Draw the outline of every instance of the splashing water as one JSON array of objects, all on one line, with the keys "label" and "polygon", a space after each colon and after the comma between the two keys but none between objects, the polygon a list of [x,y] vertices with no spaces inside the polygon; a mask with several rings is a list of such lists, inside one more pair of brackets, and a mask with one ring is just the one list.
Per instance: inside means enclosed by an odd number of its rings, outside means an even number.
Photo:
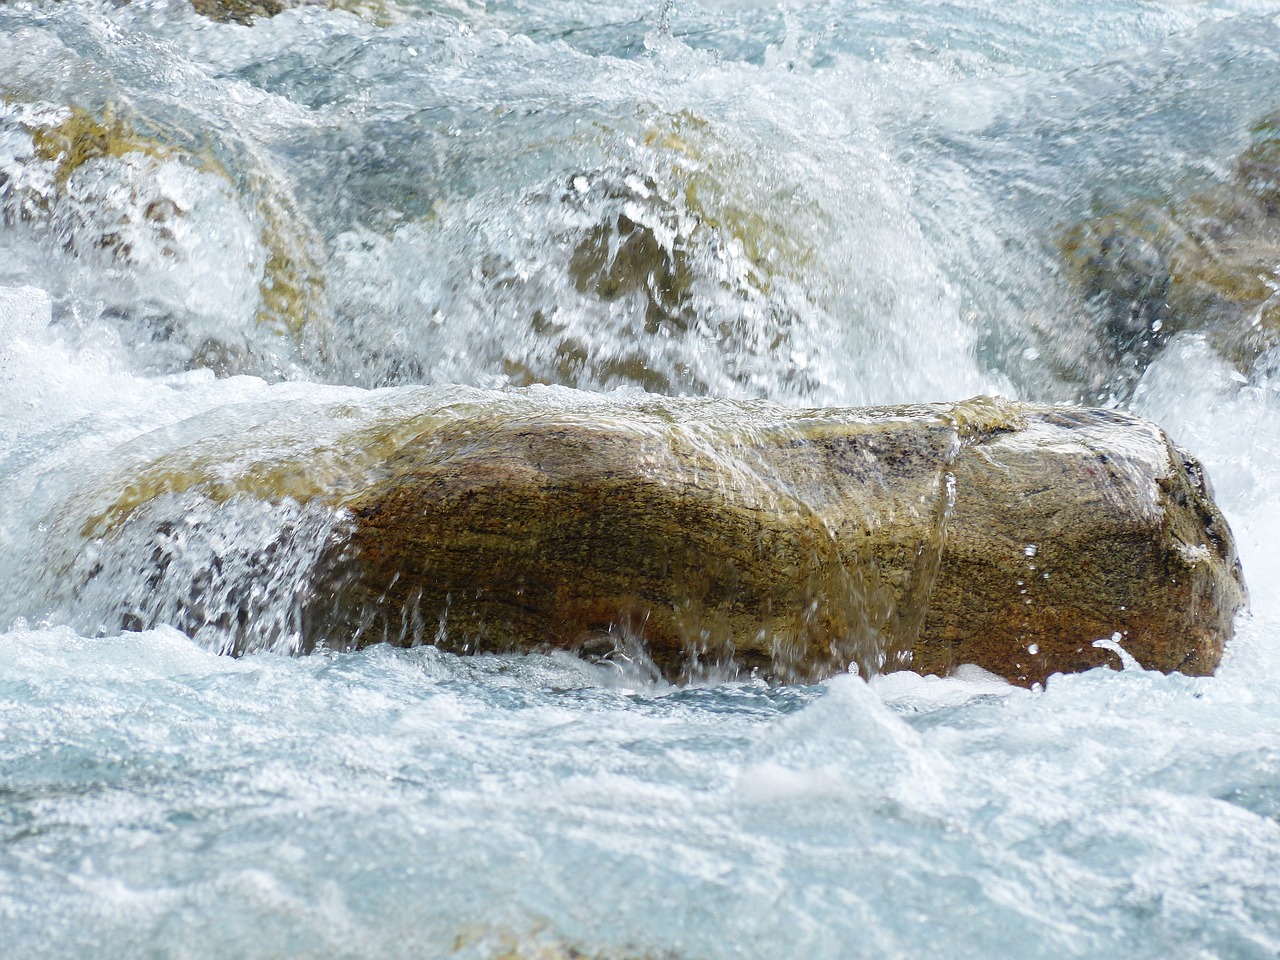
[{"label": "splashing water", "polygon": [[[378,0],[300,6],[271,17],[210,20],[178,0],[123,3],[9,3],[0,10],[0,624],[0,945],[21,957],[1271,957],[1280,952],[1280,569],[1274,558],[1280,490],[1280,409],[1273,351],[1229,356],[1211,330],[1147,331],[1129,352],[1099,350],[1100,301],[1075,290],[1061,251],[1071,226],[1134,203],[1224,190],[1260,119],[1280,109],[1280,2],[793,3],[572,3]],[[338,439],[373,428],[417,391],[536,384],[824,405],[957,399],[985,392],[1122,405],[1157,421],[1203,460],[1236,533],[1254,602],[1213,679],[1100,669],[1020,691],[970,668],[945,679],[902,674],[778,687],[711,676],[677,690],[632,646],[593,663],[560,655],[452,657],[429,646],[296,656],[312,573],[347,519],[303,494],[353,466]],[[270,502],[237,495],[244,476],[276,485]],[[122,503],[140,505],[122,524],[95,525]],[[145,467],[161,460],[174,468],[152,489]],[[302,475],[272,467],[309,458]]]}]

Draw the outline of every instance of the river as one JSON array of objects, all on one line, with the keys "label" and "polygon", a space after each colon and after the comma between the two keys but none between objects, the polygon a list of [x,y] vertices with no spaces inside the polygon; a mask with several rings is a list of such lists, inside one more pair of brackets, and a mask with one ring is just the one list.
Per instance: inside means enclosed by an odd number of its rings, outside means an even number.
[{"label": "river", "polygon": [[[1061,239],[1073,224],[1144,198],[1190,196],[1229,182],[1261,119],[1280,110],[1280,1],[682,0],[361,0],[292,9],[250,24],[206,18],[178,0],[0,4],[0,953],[7,957],[340,958],[1260,958],[1280,955],[1280,386],[1274,349],[1244,363],[1196,329],[1112,356],[1099,346],[1097,304],[1072,287]],[[646,391],[820,406],[957,400],[979,394],[1119,406],[1155,420],[1202,460],[1237,539],[1252,600],[1214,678],[1100,669],[1021,690],[973,669],[944,679],[897,673],[793,687],[721,675],[673,687],[637,661],[588,662],[564,655],[458,657],[427,646],[297,655],[296,604],[336,517],[295,503],[160,495],[146,535],[94,538],[93,521],[157,452],[200,443],[213,429],[258,445],[260,457],[325,446],[332,409],[359,420],[449,385],[511,389],[544,382],[593,392]]]}]

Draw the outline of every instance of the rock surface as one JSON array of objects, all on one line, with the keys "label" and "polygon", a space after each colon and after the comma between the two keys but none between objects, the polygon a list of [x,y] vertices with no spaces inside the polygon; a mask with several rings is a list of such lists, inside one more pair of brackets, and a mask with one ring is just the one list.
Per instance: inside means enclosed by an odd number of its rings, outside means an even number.
[{"label": "rock surface", "polygon": [[[306,646],[433,643],[457,652],[564,649],[605,657],[643,650],[662,674],[677,680],[734,670],[787,680],[816,680],[856,664],[862,673],[905,668],[938,675],[971,663],[1025,686],[1057,673],[1119,663],[1114,642],[1146,668],[1205,675],[1214,671],[1245,593],[1233,541],[1199,465],[1149,422],[1115,411],[1024,405],[984,397],[961,403],[861,409],[793,410],[760,403],[608,397],[544,388],[493,393],[455,388],[391,394],[397,401],[312,453],[264,435],[227,439],[255,452],[235,459],[208,441],[132,470],[128,490],[83,530],[90,537],[112,537],[156,497],[193,491],[223,503],[237,497],[328,503],[349,513],[348,535],[327,549],[301,613]],[[336,407],[322,415],[332,424],[353,413]]]},{"label": "rock surface", "polygon": [[[263,331],[295,338],[325,326],[322,241],[278,178],[250,163],[228,165],[207,148],[194,149],[182,128],[140,115],[126,104],[107,102],[92,109],[77,105],[60,106],[13,92],[0,79],[0,226],[27,230],[55,254],[134,278],[155,305],[132,321],[142,329],[126,335],[166,342],[170,348],[156,353],[192,368],[206,366],[221,374],[252,372],[270,375],[270,360],[253,358],[244,335],[207,322],[211,312],[219,322],[244,320]],[[212,253],[200,237],[212,228],[229,238]],[[112,315],[130,312],[113,304]]]},{"label": "rock surface", "polygon": [[1214,670],[1245,594],[1233,543],[1198,465],[1150,423],[1111,411],[1030,407],[982,398],[956,405],[804,412],[703,402],[624,402],[588,415],[545,407],[517,417],[469,414],[405,442],[368,486],[341,499],[356,521],[327,610],[341,612],[335,622],[312,616],[317,638],[433,642],[457,650],[551,648],[606,651],[638,640],[665,676],[689,678],[711,664],[791,680],[821,678],[856,663],[863,673],[904,667],[930,674],[973,663],[1022,685],[1117,660],[1093,640],[1114,638],[1146,668],[1206,675]]},{"label": "rock surface", "polygon": [[234,22],[250,26],[256,19],[273,17],[289,8],[305,5],[305,0],[191,0],[191,5],[195,12],[218,22]]}]

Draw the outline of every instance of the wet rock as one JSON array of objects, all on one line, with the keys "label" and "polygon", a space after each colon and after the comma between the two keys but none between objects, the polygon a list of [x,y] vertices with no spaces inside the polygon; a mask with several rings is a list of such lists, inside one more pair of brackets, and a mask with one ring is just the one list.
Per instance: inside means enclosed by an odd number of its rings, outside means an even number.
[{"label": "wet rock", "polygon": [[[904,668],[937,675],[973,663],[1021,685],[1118,660],[1112,640],[1150,669],[1211,674],[1246,596],[1234,544],[1199,465],[1149,422],[1113,411],[1033,406],[981,398],[957,404],[799,411],[764,404],[597,397],[560,390],[489,392],[422,393],[410,407],[380,416],[314,454],[230,455],[211,441],[132,473],[132,486],[84,528],[89,537],[115,537],[154,496],[194,491],[219,501],[243,496],[325,502],[347,513],[346,535],[326,552],[300,615],[306,645],[433,644],[458,652],[564,649],[600,656],[641,650],[664,675],[677,680],[739,672],[791,681],[816,680],[855,665],[863,674]],[[285,448],[258,436],[252,450]]]},{"label": "wet rock", "polygon": [[324,0],[190,0],[192,8],[200,15],[219,22],[234,22],[250,26],[256,19],[273,17],[287,9],[308,4],[322,3]]},{"label": "wet rock", "polygon": [[499,928],[467,927],[454,938],[451,954],[461,957],[488,960],[680,960],[677,955],[668,951],[658,953],[627,948],[593,949],[573,944],[537,928],[522,934]]},{"label": "wet rock", "polygon": [[[246,326],[293,339],[324,325],[323,243],[286,191],[261,169],[236,170],[211,150],[188,145],[183,134],[108,104],[93,108],[0,100],[0,226],[26,230],[47,241],[62,256],[131,275],[159,301],[146,309],[105,307],[104,316],[115,320],[128,339],[156,341],[158,356],[179,355],[166,369],[196,364],[237,313],[243,312]],[[244,335],[233,331],[221,352],[224,360],[239,348],[242,360],[224,371],[270,375],[270,364],[242,349]],[[212,223],[229,239],[212,250],[205,236]]]},{"label": "wet rock", "polygon": [[1067,276],[1081,296],[1095,321],[1091,337],[1076,340],[1077,348],[1061,358],[1069,376],[1084,381],[1089,392],[1106,389],[1121,397],[1128,395],[1148,364],[1171,338],[1181,332],[1204,332],[1224,356],[1246,371],[1259,355],[1280,341],[1280,114],[1254,125],[1254,143],[1238,158],[1228,178],[1221,184],[1178,199],[1138,201],[1123,209],[1102,213],[1063,232],[1059,242]]},{"label": "wet rock", "polygon": [[[368,229],[349,231],[335,242],[335,291],[340,318],[326,363],[334,379],[377,384],[454,381],[520,386],[551,383],[598,391],[637,386],[651,392],[750,396],[769,391],[811,397],[822,390],[819,370],[831,355],[831,335],[814,321],[832,272],[821,258],[820,210],[771,181],[769,165],[734,145],[735,136],[687,112],[667,114],[646,109],[612,127],[593,117],[585,138],[589,157],[554,169],[517,192],[485,188],[466,198],[446,188],[428,214],[396,225],[383,237]],[[504,324],[504,337],[491,336],[495,316]]]},{"label": "wet rock", "polygon": [[232,22],[248,26],[260,19],[272,18],[289,9],[307,6],[320,6],[348,11],[385,26],[401,22],[412,17],[412,7],[407,13],[396,0],[190,0],[192,9],[197,13],[214,21],[224,23]]}]

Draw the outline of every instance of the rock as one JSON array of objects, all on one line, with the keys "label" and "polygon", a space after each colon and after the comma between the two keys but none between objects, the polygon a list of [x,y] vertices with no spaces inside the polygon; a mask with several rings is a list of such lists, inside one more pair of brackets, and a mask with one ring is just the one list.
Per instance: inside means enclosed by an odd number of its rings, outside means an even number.
[{"label": "rock", "polygon": [[631,948],[613,949],[594,949],[573,944],[555,936],[544,929],[536,928],[524,933],[518,933],[502,928],[489,928],[477,925],[465,928],[454,937],[450,954],[463,958],[483,958],[487,960],[678,960],[677,954],[667,951],[659,953]]},{"label": "rock", "polygon": [[1138,201],[1120,210],[1102,213],[1065,231],[1058,240],[1067,276],[1098,320],[1092,345],[1085,341],[1070,376],[1087,381],[1087,389],[1109,388],[1116,396],[1127,396],[1153,357],[1174,335],[1185,331],[1206,333],[1221,353],[1246,372],[1260,354],[1280,342],[1280,113],[1254,125],[1254,142],[1238,159],[1225,182],[1178,199]]},{"label": "rock", "polygon": [[303,4],[286,0],[190,0],[193,10],[200,15],[219,22],[234,22],[250,26],[256,19],[274,17],[285,10]]},{"label": "rock", "polygon": [[232,22],[247,26],[253,25],[257,20],[272,18],[287,10],[307,6],[323,6],[332,9],[343,9],[385,26],[393,25],[410,18],[411,13],[404,11],[396,0],[190,0],[191,7],[198,14],[214,21],[224,23]]},{"label": "rock", "polygon": [[[315,454],[228,456],[206,441],[132,471],[130,490],[85,527],[87,537],[110,537],[156,495],[194,491],[223,502],[242,496],[327,502],[349,512],[349,535],[329,547],[301,613],[306,644],[345,648],[377,642],[430,643],[459,652],[564,649],[600,656],[641,648],[664,675],[677,680],[734,670],[789,681],[818,680],[855,664],[863,674],[905,668],[938,675],[972,663],[1022,685],[1120,660],[1093,642],[1114,640],[1147,669],[1212,674],[1246,594],[1233,542],[1199,465],[1149,422],[1116,411],[1035,406],[979,397],[963,403],[863,409],[792,410],[761,403],[599,397],[562,390],[533,391],[418,393],[413,408],[378,417]],[[280,443],[259,436],[253,450],[279,449]]]},{"label": "rock", "polygon": [[[229,363],[220,370],[270,375],[270,362],[251,357],[242,336],[215,343],[200,311],[215,312],[219,321],[235,316],[244,292],[257,298],[249,319],[267,336],[296,339],[320,333],[326,322],[322,241],[283,184],[252,161],[235,170],[208,149],[193,150],[182,131],[108,103],[97,109],[41,103],[24,104],[0,98],[0,139],[7,139],[8,150],[0,150],[0,225],[26,228],[66,256],[132,272],[158,301],[157,316],[136,318],[148,336],[175,343],[175,353],[186,353],[194,367],[210,352]],[[229,238],[212,257],[201,236],[214,225]],[[256,276],[248,292],[237,289],[231,279]],[[214,284],[220,297],[214,310],[208,303],[216,298],[203,285]],[[155,288],[167,279],[176,292]]]},{"label": "rock", "polygon": [[[843,326],[856,327],[859,319],[843,314],[833,332],[817,320],[828,311],[839,267],[822,256],[837,232],[811,194],[792,185],[784,160],[752,152],[741,133],[687,111],[665,112],[647,107],[608,123],[591,113],[570,122],[583,132],[572,157],[540,159],[525,183],[505,173],[511,188],[436,182],[429,212],[347,232],[335,240],[332,272],[336,314],[350,321],[335,325],[325,364],[331,379],[381,385],[448,381],[511,385],[556,384],[594,391],[634,387],[661,394],[820,396]],[[479,138],[473,128],[458,149],[459,167],[488,163],[494,137],[514,146],[545,135],[515,114]],[[437,173],[425,170],[411,182],[397,182],[400,195],[425,188]],[[393,152],[404,151],[408,129],[389,139]],[[493,317],[503,318],[504,336],[492,337]],[[378,180],[379,193],[393,188],[390,181]]]}]

